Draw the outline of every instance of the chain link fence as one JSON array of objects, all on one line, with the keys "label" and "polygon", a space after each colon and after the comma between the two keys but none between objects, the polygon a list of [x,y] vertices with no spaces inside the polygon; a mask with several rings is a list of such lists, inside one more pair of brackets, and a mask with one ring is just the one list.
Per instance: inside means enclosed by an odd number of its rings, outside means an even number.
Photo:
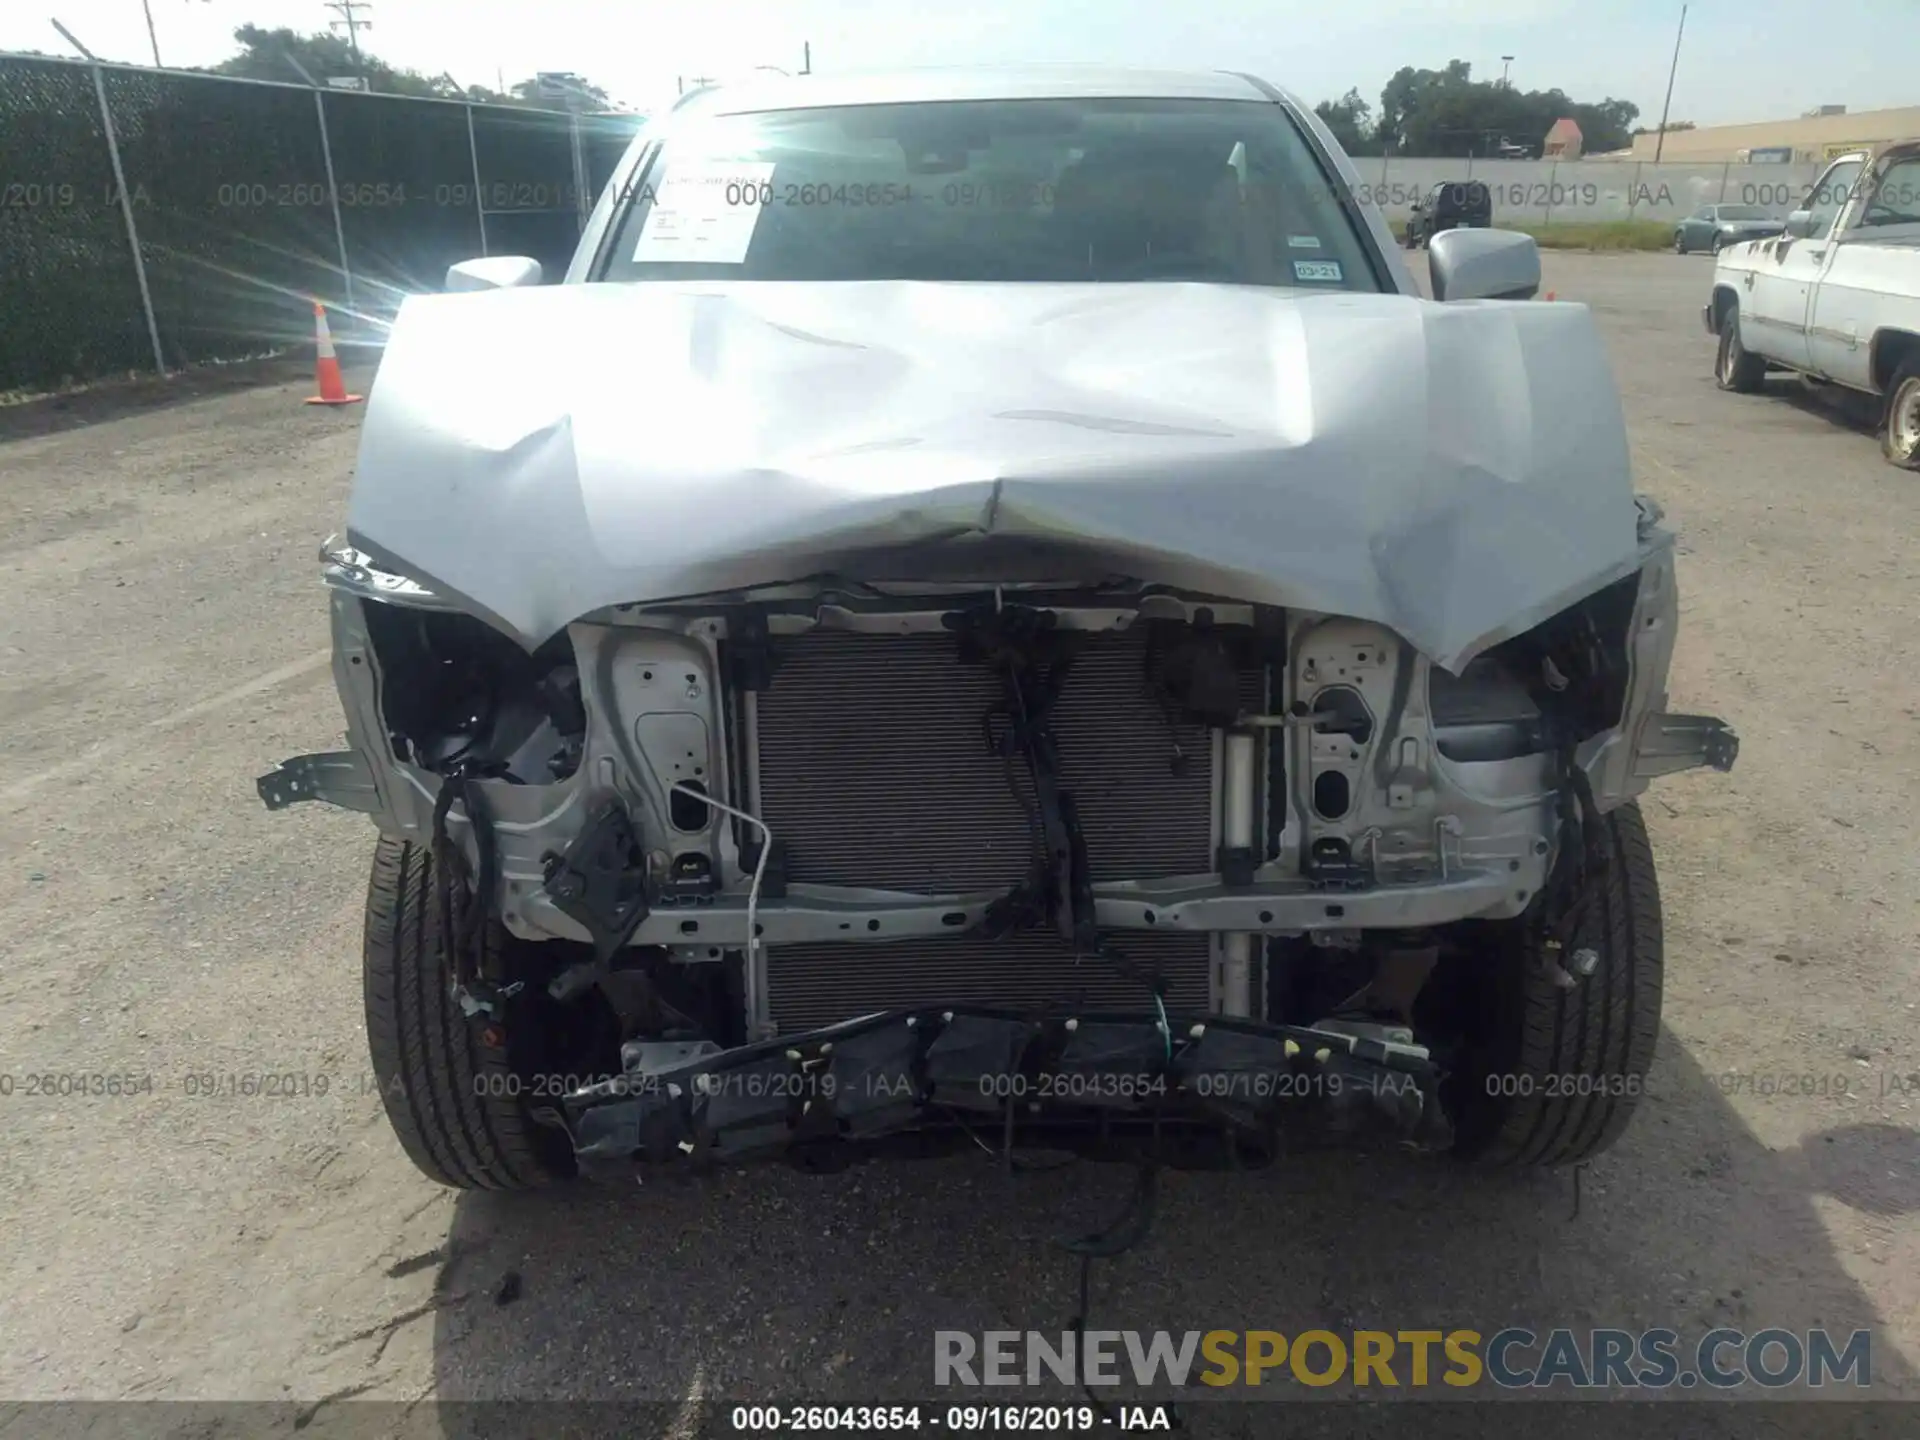
[{"label": "chain link fence", "polygon": [[328,90],[161,70],[0,53],[0,393],[43,390],[113,374],[240,358],[311,340],[313,299],[328,304],[339,338],[377,340],[405,296],[439,289],[449,263],[484,254],[530,254],[556,278],[570,260],[584,217],[635,131],[634,117],[598,116]]},{"label": "chain link fence", "polygon": [[1497,225],[1505,221],[1544,225],[1618,222],[1632,220],[1677,222],[1707,205],[1741,204],[1763,209],[1769,217],[1784,220],[1816,181],[1825,163],[1728,163],[1724,164],[1532,160],[1447,159],[1399,156],[1356,158],[1362,199],[1378,204],[1389,220],[1406,220],[1413,203],[1438,184],[1473,178],[1490,187]]},{"label": "chain link fence", "polygon": [[[557,278],[569,262],[585,216],[633,135],[636,119],[357,93],[53,58],[0,54],[0,392],[42,390],[106,375],[242,357],[311,339],[311,299],[328,303],[340,339],[376,341],[406,295],[440,289],[447,265],[479,254],[529,254]],[[1497,222],[1675,221],[1710,203],[1743,203],[1783,218],[1818,175],[1819,165],[1456,160],[1393,156],[1360,159],[1361,197],[1399,221],[1434,184],[1472,176],[1492,188]]]}]

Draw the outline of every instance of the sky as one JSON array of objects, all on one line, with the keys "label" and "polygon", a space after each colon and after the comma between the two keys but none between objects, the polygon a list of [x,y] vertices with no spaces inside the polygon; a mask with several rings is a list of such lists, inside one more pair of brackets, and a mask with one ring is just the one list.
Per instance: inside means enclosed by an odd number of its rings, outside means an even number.
[{"label": "sky", "polygon": [[[1643,125],[1658,120],[1681,9],[1680,0],[1346,0],[1306,6],[1251,0],[978,0],[944,6],[891,0],[373,0],[361,44],[388,63],[475,84],[510,83],[541,70],[577,71],[632,109],[650,110],[672,97],[680,76],[728,78],[767,64],[797,71],[810,40],[815,71],[1030,60],[1249,70],[1314,102],[1357,89],[1376,106],[1382,85],[1402,65],[1437,69],[1455,57],[1471,62],[1477,77],[1496,78],[1510,54],[1512,82],[1524,89],[1560,89],[1581,102],[1621,97],[1640,105]],[[1920,68],[1913,63],[1920,0],[1700,0],[1689,8],[1671,118],[1709,124],[1794,117],[1825,103],[1861,110],[1920,103]],[[164,64],[211,65],[234,51],[232,31],[244,23],[317,32],[336,14],[319,0],[149,0]],[[0,48],[72,53],[48,21],[55,15],[103,60],[152,62],[142,0],[0,0]]]}]

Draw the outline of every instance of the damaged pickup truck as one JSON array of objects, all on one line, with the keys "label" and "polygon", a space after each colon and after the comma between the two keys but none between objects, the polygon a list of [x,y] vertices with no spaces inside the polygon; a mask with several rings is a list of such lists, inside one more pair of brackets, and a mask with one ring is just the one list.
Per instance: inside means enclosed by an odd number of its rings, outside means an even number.
[{"label": "damaged pickup truck", "polygon": [[1672,537],[1632,487],[1626,431],[1599,336],[1584,306],[1529,304],[1540,269],[1531,240],[1484,229],[1435,236],[1426,301],[1330,134],[1296,100],[1248,77],[1033,70],[800,79],[693,94],[641,134],[601,198],[564,284],[538,287],[536,263],[497,257],[454,267],[448,294],[405,303],[373,389],[344,539],[322,552],[349,749],[290,760],[259,782],[269,807],[315,798],[370,814],[379,828],[366,911],[365,1004],[373,1064],[403,1148],[435,1180],[473,1188],[781,1154],[815,1163],[971,1142],[1103,1152],[1151,1140],[1196,1163],[1270,1155],[1292,1135],[1386,1138],[1495,1163],[1564,1165],[1611,1145],[1632,1113],[1657,1037],[1664,955],[1653,856],[1634,799],[1656,775],[1733,762],[1736,738],[1720,720],[1666,711],[1677,610]]}]

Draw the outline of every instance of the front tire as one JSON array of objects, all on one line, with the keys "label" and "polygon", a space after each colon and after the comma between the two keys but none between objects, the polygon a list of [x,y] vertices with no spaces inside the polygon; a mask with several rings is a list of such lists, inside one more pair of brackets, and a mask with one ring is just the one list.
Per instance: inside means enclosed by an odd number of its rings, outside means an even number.
[{"label": "front tire", "polygon": [[1907,359],[1897,372],[1890,390],[1880,438],[1884,455],[1890,463],[1908,470],[1920,470],[1920,357]]},{"label": "front tire", "polygon": [[1739,310],[1736,304],[1721,318],[1718,350],[1715,371],[1716,382],[1722,390],[1745,394],[1758,392],[1764,380],[1766,367],[1764,358],[1747,351],[1741,343]]},{"label": "front tire", "polygon": [[1597,951],[1598,965],[1568,988],[1558,982],[1554,967],[1544,964],[1531,933],[1513,930],[1480,989],[1482,1026],[1455,1081],[1456,1156],[1491,1166],[1560,1166],[1581,1163],[1610,1148],[1624,1132],[1643,1094],[1659,1031],[1664,963],[1660,899],[1651,846],[1637,806],[1628,803],[1603,818],[1603,840],[1610,864],[1589,879],[1586,912],[1560,959],[1568,961],[1582,948]]},{"label": "front tire", "polygon": [[[572,1153],[563,1133],[536,1123],[511,1055],[521,1039],[503,1029],[487,1038],[484,1018],[468,1019],[454,1000],[435,889],[434,863],[428,848],[382,836],[376,846],[366,905],[363,973],[366,1020],[372,1068],[393,1130],[408,1158],[429,1179],[457,1189],[526,1189],[571,1175]],[[509,964],[516,942],[495,920],[489,919],[486,941],[493,965]]]},{"label": "front tire", "polygon": [[1674,252],[1679,255],[1685,255],[1689,253],[1689,249],[1684,231],[1676,231],[1674,239]]}]

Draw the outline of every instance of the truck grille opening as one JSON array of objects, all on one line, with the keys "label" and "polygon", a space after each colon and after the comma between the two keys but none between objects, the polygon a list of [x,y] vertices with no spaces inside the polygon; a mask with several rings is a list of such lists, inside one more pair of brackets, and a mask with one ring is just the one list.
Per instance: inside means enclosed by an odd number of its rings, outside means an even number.
[{"label": "truck grille opening", "polygon": [[[1003,890],[1028,876],[1033,852],[1029,781],[1023,761],[1008,763],[988,749],[987,718],[1001,701],[1000,681],[989,668],[961,662],[952,636],[816,632],[783,642],[772,685],[758,696],[760,812],[785,847],[788,881],[944,893]],[[1123,632],[1093,636],[1074,661],[1052,715],[1063,782],[1076,796],[1094,881],[1204,873],[1214,869],[1214,776],[1211,735],[1204,727],[1173,723],[1145,680],[1145,637]],[[767,952],[769,1005],[776,1026],[789,1032],[880,1009],[943,1002],[1145,1008],[1151,1003],[1144,985],[1101,960],[1079,960],[1050,932],[1028,931],[996,940],[961,934],[904,940],[775,946]],[[1113,938],[1134,969],[1164,978],[1171,1008],[1205,1008],[1209,992],[1210,936],[1130,930]]]}]

